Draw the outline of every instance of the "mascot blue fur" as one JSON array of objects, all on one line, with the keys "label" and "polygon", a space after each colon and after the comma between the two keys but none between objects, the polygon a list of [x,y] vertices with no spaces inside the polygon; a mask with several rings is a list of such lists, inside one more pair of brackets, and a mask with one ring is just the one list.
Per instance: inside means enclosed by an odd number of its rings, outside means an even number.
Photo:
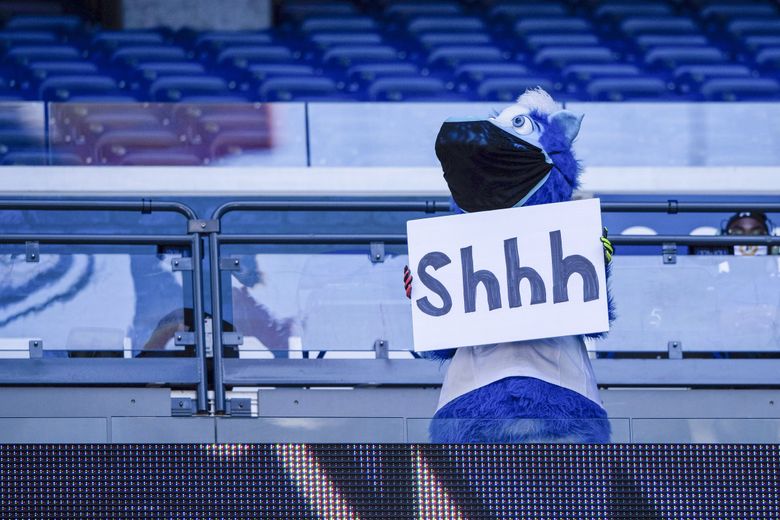
[{"label": "mascot blue fur", "polygon": [[[450,361],[442,388],[438,408],[430,427],[431,440],[436,443],[491,443],[550,442],[609,443],[610,427],[606,411],[602,407],[583,336],[564,336],[538,340],[475,346],[429,352],[426,357]],[[530,89],[518,98],[517,103],[485,120],[447,120],[437,136],[436,151],[452,196],[455,211],[460,213],[569,201],[578,185],[581,168],[572,151],[572,143],[579,131],[582,117],[561,109],[543,89]],[[612,250],[605,232],[601,240],[604,246],[608,283]],[[405,271],[406,295],[411,297],[411,272]],[[614,306],[608,289],[610,323],[614,318]]]}]

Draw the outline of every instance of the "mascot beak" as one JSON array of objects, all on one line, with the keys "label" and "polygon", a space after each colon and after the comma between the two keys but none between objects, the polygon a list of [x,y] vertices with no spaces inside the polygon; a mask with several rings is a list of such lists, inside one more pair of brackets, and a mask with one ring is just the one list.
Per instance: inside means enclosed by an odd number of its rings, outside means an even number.
[{"label": "mascot beak", "polygon": [[562,136],[567,142],[562,144],[569,148],[579,132],[584,115],[579,115],[567,110],[561,110],[551,114],[548,119],[551,126],[557,126]]}]

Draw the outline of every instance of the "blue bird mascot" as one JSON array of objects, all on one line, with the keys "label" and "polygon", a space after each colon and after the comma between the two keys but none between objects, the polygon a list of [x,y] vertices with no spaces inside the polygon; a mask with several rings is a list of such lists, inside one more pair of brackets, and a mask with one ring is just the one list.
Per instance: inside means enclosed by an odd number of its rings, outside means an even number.
[{"label": "blue bird mascot", "polygon": [[[431,440],[436,443],[546,443],[550,442],[601,443],[610,442],[610,428],[606,412],[601,403],[594,375],[585,345],[585,337],[579,335],[456,348],[426,353],[428,357],[450,361],[441,391],[438,408],[430,427]],[[572,143],[579,131],[582,117],[558,107],[548,93],[539,88],[527,90],[514,104],[485,120],[447,120],[442,126],[436,141],[436,151],[457,212],[473,212],[569,201],[578,185],[581,168],[572,151]],[[605,232],[601,239],[604,247],[608,281],[613,250]],[[406,267],[404,277],[407,296],[411,297],[411,274]],[[610,323],[614,318],[614,306],[608,292]]]}]

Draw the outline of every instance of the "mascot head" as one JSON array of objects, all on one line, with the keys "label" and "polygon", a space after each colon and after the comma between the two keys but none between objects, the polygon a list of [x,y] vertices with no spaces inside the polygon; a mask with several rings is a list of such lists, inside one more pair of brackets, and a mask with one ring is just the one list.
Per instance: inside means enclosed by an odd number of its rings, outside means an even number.
[{"label": "mascot head", "polygon": [[436,141],[436,154],[442,165],[444,176],[457,207],[466,212],[502,209],[519,206],[568,201],[577,187],[581,169],[572,152],[572,144],[579,131],[582,117],[559,108],[547,92],[538,88],[528,90],[518,98],[517,103],[486,119],[449,119],[442,126]]}]

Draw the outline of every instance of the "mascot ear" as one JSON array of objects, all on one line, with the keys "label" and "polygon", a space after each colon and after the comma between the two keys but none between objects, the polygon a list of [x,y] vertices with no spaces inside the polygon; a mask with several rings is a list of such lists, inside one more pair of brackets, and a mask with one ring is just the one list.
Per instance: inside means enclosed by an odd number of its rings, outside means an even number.
[{"label": "mascot ear", "polygon": [[567,110],[561,110],[551,114],[548,119],[550,124],[554,126],[558,126],[564,138],[569,142],[566,143],[569,148],[579,131],[584,115],[579,115]]}]

